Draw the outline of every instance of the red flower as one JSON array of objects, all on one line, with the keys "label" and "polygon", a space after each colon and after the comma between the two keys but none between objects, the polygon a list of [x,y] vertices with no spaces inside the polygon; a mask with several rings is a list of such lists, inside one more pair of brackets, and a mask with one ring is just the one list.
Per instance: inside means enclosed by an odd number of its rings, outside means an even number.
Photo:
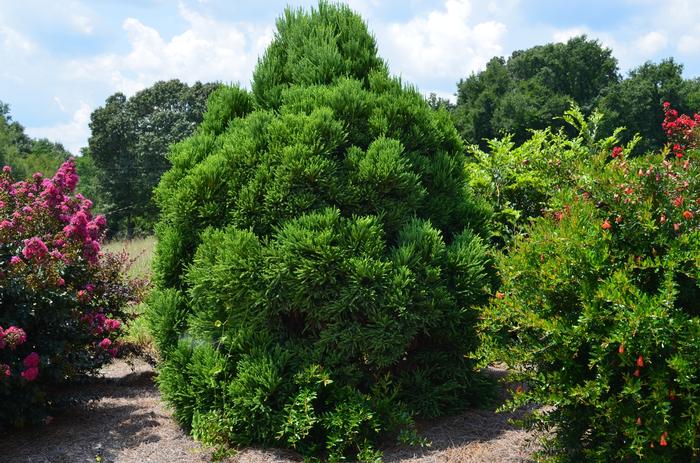
[{"label": "red flower", "polygon": [[683,212],[683,217],[687,220],[688,220],[692,219],[694,215],[693,214],[691,211],[687,210]]},{"label": "red flower", "polygon": [[497,299],[503,299],[505,296],[505,294],[499,291],[497,291],[495,295]]},{"label": "red flower", "polygon": [[622,147],[617,146],[615,147],[614,147],[611,154],[612,158],[616,158],[622,155],[623,151]]},{"label": "red flower", "polygon": [[660,445],[663,447],[667,446],[667,442],[666,439],[667,435],[668,435],[666,431],[664,431],[659,441],[659,445]]},{"label": "red flower", "polygon": [[642,367],[644,367],[644,360],[642,355],[640,355],[637,360],[636,363],[637,366],[641,368]]},{"label": "red flower", "polygon": [[640,370],[638,369],[636,369],[633,374],[633,376],[638,377],[640,376]]},{"label": "red flower", "polygon": [[618,353],[622,354],[623,352],[624,354],[625,350],[624,344],[620,344],[618,349]]},{"label": "red flower", "polygon": [[607,219],[605,219],[602,225],[602,227],[604,230],[608,230],[613,227],[612,226]]}]

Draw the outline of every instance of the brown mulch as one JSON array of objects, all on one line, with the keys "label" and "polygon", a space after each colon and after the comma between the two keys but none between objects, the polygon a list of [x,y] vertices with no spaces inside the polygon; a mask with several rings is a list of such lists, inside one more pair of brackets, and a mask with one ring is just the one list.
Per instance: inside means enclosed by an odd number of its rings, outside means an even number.
[{"label": "brown mulch", "polygon": [[[153,380],[154,371],[146,362],[136,361],[131,366],[123,361],[118,361],[103,370],[103,376],[78,387],[71,395],[75,398],[75,405],[57,413],[50,424],[36,428],[14,431],[0,435],[0,461],[7,463],[202,463],[211,461],[211,451],[196,443],[179,428],[162,402]],[[388,447],[384,452],[384,461],[391,463],[441,463],[445,462],[476,463],[502,463],[531,462],[530,456],[537,446],[534,436],[509,424],[510,414],[497,414],[489,410],[472,410],[457,416],[419,425],[421,435],[432,441],[429,448]],[[226,463],[290,463],[302,460],[290,452],[272,449],[245,449],[228,459]]]}]

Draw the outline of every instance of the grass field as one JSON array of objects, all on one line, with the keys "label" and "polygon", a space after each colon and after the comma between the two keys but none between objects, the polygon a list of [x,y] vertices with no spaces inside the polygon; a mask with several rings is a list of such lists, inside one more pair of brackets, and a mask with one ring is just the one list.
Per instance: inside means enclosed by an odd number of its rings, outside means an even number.
[{"label": "grass field", "polygon": [[[151,267],[156,240],[152,235],[151,237],[133,239],[126,241],[114,241],[109,243],[104,246],[104,250],[108,252],[119,253],[125,253],[129,256],[130,264],[128,270],[131,277],[136,278],[144,278],[150,280],[152,274]],[[127,321],[122,340],[126,343],[130,344],[138,348],[141,352],[155,356],[155,350],[152,337],[148,329],[145,318],[142,316],[146,308],[145,302],[137,305],[133,306],[131,315],[134,317]]]},{"label": "grass field", "polygon": [[126,241],[113,241],[108,243],[104,246],[104,250],[109,252],[118,253],[126,252],[129,256],[131,263],[129,270],[131,276],[139,278],[150,278],[151,274],[151,266],[156,240],[154,236],[143,238],[139,238]]}]

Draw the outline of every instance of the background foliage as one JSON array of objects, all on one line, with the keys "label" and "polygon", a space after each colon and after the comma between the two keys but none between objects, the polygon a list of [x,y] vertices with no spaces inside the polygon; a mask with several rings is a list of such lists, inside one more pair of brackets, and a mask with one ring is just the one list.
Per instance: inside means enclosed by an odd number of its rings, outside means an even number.
[{"label": "background foliage", "polygon": [[150,234],[157,215],[155,204],[151,200],[152,191],[169,165],[166,158],[170,145],[190,135],[201,121],[208,96],[219,84],[195,83],[192,87],[177,80],[158,82],[129,98],[121,93],[116,93],[107,99],[104,107],[96,109],[91,115],[89,147],[83,154],[91,160],[85,168],[94,171],[98,177],[97,187],[103,203],[102,210],[110,217],[110,234],[122,233],[130,237],[135,233]]}]

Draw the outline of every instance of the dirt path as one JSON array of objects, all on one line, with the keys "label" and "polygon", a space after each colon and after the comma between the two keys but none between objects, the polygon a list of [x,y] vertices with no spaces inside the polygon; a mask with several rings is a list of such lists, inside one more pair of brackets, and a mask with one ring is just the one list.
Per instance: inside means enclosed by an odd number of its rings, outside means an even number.
[{"label": "dirt path", "polygon": [[[187,436],[173,421],[170,413],[163,405],[153,379],[153,369],[147,364],[138,360],[132,368],[122,360],[104,369],[104,378],[97,379],[81,387],[76,394],[76,405],[58,414],[49,425],[29,430],[17,431],[0,436],[0,461],[7,463],[201,463],[210,461],[211,453]],[[510,425],[507,416],[487,411],[470,411],[463,414],[421,426],[421,433],[433,442],[429,449],[417,449],[398,447],[386,449],[384,461],[394,463],[436,463],[440,462],[481,463],[504,463],[527,462],[535,445],[531,435]],[[300,460],[287,451],[247,449],[228,460],[228,463],[288,463]]]}]

